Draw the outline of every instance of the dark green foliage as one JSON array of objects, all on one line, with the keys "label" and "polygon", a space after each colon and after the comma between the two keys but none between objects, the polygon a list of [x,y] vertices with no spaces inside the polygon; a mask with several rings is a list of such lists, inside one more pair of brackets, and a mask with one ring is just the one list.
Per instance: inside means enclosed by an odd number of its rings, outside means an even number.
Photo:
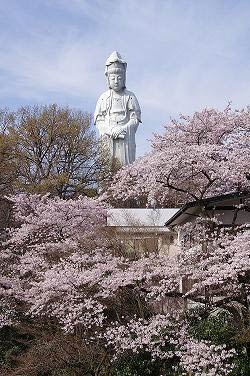
[{"label": "dark green foliage", "polygon": [[0,329],[0,363],[2,366],[11,368],[16,366],[16,360],[19,355],[28,348],[32,340],[32,336],[26,333],[20,333],[17,329],[6,326]]},{"label": "dark green foliage", "polygon": [[249,376],[250,374],[250,359],[244,350],[240,352],[238,352],[238,355],[235,359],[235,367],[232,373],[232,376]]},{"label": "dark green foliage", "polygon": [[177,369],[173,369],[175,366],[175,360],[167,361],[169,360],[153,360],[150,354],[142,351],[138,354],[130,354],[125,356],[118,360],[114,365],[114,371],[113,375],[116,376],[159,376],[163,374],[170,376],[177,376],[181,374]]},{"label": "dark green foliage", "polygon": [[196,308],[189,311],[188,314],[189,330],[191,335],[196,338],[200,340],[207,340],[211,341],[216,344],[232,343],[232,338],[237,334],[239,329],[237,324],[234,320],[233,316],[227,311],[223,309],[214,311],[208,313],[204,308]]},{"label": "dark green foliage", "polygon": [[225,309],[221,309],[216,311],[208,311],[202,307],[191,309],[188,313],[189,330],[191,335],[200,340],[202,339],[211,341],[216,344],[225,344],[236,349],[237,355],[234,361],[235,367],[231,375],[234,376],[250,376],[250,327],[244,327],[242,321],[236,319],[230,312]]}]

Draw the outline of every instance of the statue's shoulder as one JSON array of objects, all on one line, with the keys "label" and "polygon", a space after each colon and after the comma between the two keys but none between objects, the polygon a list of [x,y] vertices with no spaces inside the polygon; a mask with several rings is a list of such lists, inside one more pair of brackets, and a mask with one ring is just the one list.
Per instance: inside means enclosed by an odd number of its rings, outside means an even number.
[{"label": "statue's shoulder", "polygon": [[111,90],[108,90],[106,91],[100,95],[99,100],[98,98],[98,102],[104,101],[106,100],[111,96],[110,91]]},{"label": "statue's shoulder", "polygon": [[124,93],[125,95],[131,97],[132,98],[136,98],[135,94],[133,92],[126,89],[125,88]]},{"label": "statue's shoulder", "polygon": [[130,103],[131,101],[132,106],[134,103],[134,106],[138,107],[139,105],[138,101],[135,95],[132,91],[128,91],[126,88],[124,91],[124,93],[129,101]]}]

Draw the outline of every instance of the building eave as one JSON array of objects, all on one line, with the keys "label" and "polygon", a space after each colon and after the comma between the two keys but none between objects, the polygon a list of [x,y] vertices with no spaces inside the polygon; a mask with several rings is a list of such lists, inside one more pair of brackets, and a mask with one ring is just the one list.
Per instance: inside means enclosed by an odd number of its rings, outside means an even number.
[{"label": "building eave", "polygon": [[219,202],[232,199],[243,198],[250,198],[250,192],[249,192],[243,191],[245,192],[235,192],[222,195],[220,195],[214,196],[199,200],[193,201],[187,203],[167,221],[165,222],[165,226],[167,227],[175,224],[172,223],[175,222],[180,216],[184,214],[187,215],[194,215],[194,213],[187,213],[187,210],[193,208],[205,207],[209,204],[215,204]]}]

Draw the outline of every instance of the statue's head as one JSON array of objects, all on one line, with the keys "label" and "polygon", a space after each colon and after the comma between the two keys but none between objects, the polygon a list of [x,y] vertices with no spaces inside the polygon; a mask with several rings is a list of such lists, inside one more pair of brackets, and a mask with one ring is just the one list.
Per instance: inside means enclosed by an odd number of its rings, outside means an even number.
[{"label": "statue's head", "polygon": [[113,89],[113,90],[118,92],[122,90],[126,87],[126,71],[127,63],[122,59],[120,54],[118,52],[114,51],[107,60],[106,63],[105,75],[107,75],[109,88]]}]

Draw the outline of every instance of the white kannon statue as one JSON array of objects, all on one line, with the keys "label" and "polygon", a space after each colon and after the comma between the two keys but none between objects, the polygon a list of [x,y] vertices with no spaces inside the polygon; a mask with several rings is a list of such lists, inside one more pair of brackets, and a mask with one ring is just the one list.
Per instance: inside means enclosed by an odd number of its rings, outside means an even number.
[{"label": "white kannon statue", "polygon": [[122,165],[128,165],[134,161],[136,152],[135,135],[136,131],[141,120],[141,112],[139,104],[135,95],[126,89],[126,70],[127,64],[118,52],[114,51],[107,60],[106,65],[105,74],[108,80],[109,90],[103,93],[98,100],[97,103],[94,115],[94,122],[99,131],[100,137],[110,151],[111,156],[119,160]]}]

